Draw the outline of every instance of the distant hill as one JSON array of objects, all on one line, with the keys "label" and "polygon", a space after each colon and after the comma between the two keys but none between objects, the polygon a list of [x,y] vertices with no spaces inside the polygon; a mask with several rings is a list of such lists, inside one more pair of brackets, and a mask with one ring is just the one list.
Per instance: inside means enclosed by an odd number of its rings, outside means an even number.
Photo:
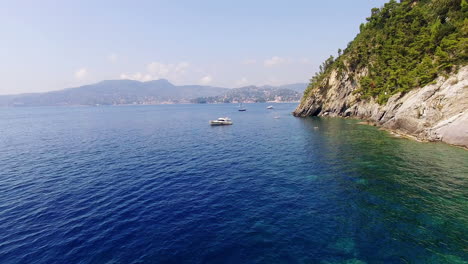
[{"label": "distant hill", "polygon": [[131,104],[151,104],[174,103],[187,103],[192,99],[201,96],[213,96],[218,95],[228,90],[227,88],[193,85],[176,86],[166,80],[162,79],[146,82],[142,82],[131,80],[109,80],[89,85],[57,91],[42,93],[0,96],[0,106],[43,106],[66,105],[108,105]]},{"label": "distant hill", "polygon": [[281,86],[277,87],[271,86],[263,86],[259,87],[255,86],[248,86],[239,88],[235,88],[227,91],[222,95],[207,97],[200,97],[191,101],[197,103],[235,103],[266,102],[270,101],[283,102],[290,102],[299,101],[307,85],[308,84],[295,84],[290,86],[294,89],[283,88],[289,86]]},{"label": "distant hill", "polygon": [[[197,98],[209,98],[223,95],[236,89],[196,85],[187,85],[177,86],[164,79],[145,82],[130,80],[108,80],[93,84],[51,92],[0,96],[0,106],[54,106],[77,105],[110,105],[139,104],[192,103]],[[264,96],[265,93],[257,93],[257,101],[261,101],[265,98],[273,98],[276,95],[286,98],[296,92],[290,89],[266,86],[261,89],[270,91],[267,97]],[[289,86],[293,89],[301,89],[299,84],[293,84]],[[302,92],[307,85],[302,83]],[[252,99],[252,95],[242,97]]]},{"label": "distant hill", "polygon": [[260,87],[267,88],[272,88],[287,89],[299,92],[302,94],[305,90],[306,89],[308,84],[304,83],[296,83],[292,84],[288,84],[279,86],[271,86],[267,85],[263,86]]}]

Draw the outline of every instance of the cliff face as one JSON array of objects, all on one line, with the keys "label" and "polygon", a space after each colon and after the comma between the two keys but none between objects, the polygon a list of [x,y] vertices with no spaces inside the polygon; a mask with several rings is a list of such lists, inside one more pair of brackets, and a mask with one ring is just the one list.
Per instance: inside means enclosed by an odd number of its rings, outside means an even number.
[{"label": "cliff face", "polygon": [[394,95],[384,104],[380,105],[373,99],[360,100],[358,93],[353,93],[360,87],[354,80],[367,75],[367,71],[365,68],[357,72],[353,72],[351,77],[349,72],[343,72],[339,75],[338,70],[332,70],[328,77],[310,91],[309,96],[305,97],[293,113],[296,116],[333,116],[352,117],[367,120],[384,128],[425,141],[442,141],[450,144],[468,147],[468,66],[464,66],[456,73],[449,76],[449,78],[439,77],[434,84],[427,85],[421,88],[416,88],[405,94],[398,93]]}]

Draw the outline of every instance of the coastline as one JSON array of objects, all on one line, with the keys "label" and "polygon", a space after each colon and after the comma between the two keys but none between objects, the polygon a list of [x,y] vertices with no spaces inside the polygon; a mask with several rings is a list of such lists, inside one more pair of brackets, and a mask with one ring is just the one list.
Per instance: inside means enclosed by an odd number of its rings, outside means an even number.
[{"label": "coastline", "polygon": [[17,108],[40,107],[100,107],[123,106],[144,106],[167,105],[206,105],[229,104],[237,104],[241,103],[246,104],[268,104],[272,103],[279,104],[298,103],[301,101],[280,101],[282,102],[274,101],[267,101],[265,102],[241,102],[219,103],[193,103],[189,102],[177,103],[164,103],[142,104],[110,104],[88,105],[82,105],[78,104],[68,105],[30,105],[24,106],[26,105],[6,106],[0,106],[0,108],[6,108],[4,109],[13,108]]},{"label": "coastline", "polygon": [[377,125],[382,128],[401,135],[410,136],[422,142],[434,142],[441,141],[450,145],[468,148],[468,66],[464,66],[456,73],[447,77],[441,76],[433,83],[420,88],[416,88],[404,94],[398,93],[389,98],[386,104],[380,104],[373,98],[366,100],[361,100],[355,92],[359,87],[356,83],[350,82],[346,73],[342,76],[332,73],[330,78],[324,82],[323,87],[328,88],[323,90],[317,89],[313,90],[310,96],[305,97],[292,114],[300,117],[313,116],[321,116],[342,117],[359,119]]}]

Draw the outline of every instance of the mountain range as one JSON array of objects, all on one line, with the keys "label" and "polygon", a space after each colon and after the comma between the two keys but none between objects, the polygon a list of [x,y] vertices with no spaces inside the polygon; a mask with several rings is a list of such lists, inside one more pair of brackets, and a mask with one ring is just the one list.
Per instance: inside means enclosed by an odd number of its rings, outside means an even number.
[{"label": "mountain range", "polygon": [[[263,86],[259,87],[253,86],[238,88],[227,88],[197,85],[175,85],[164,79],[145,82],[131,80],[108,80],[93,84],[51,92],[0,96],[0,106],[55,106],[78,105],[115,105],[138,104],[164,104],[187,103],[198,103],[197,98],[204,98],[225,97],[231,94],[238,94],[247,101],[265,101],[265,98],[285,98],[285,101],[298,101],[307,85],[304,83],[292,84],[280,86]],[[269,96],[265,97],[265,93],[251,94],[253,87],[266,91]]]}]

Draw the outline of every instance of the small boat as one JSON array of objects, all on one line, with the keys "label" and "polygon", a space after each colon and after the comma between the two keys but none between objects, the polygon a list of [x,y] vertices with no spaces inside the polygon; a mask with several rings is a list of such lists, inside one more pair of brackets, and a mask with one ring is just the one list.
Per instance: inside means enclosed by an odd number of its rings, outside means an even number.
[{"label": "small boat", "polygon": [[231,119],[227,117],[221,117],[223,118],[219,118],[216,120],[210,120],[210,124],[211,126],[228,125],[232,125],[233,123]]},{"label": "small boat", "polygon": [[273,106],[271,105],[266,108],[268,109],[273,109]]},{"label": "small boat", "polygon": [[247,109],[243,107],[243,106],[242,102],[239,106],[238,112],[239,111],[246,111]]}]

